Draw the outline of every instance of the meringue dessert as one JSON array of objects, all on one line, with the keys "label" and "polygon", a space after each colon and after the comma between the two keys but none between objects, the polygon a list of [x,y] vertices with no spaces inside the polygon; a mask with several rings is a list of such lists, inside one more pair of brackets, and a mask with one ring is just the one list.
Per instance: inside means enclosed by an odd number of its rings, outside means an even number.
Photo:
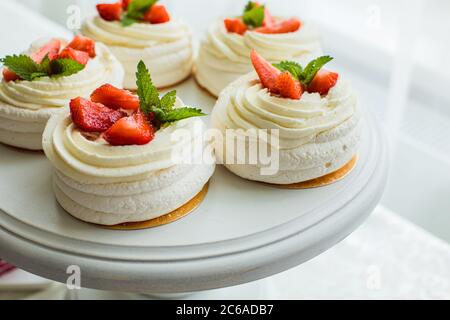
[{"label": "meringue dessert", "polygon": [[[49,121],[44,133],[43,140],[44,151],[54,168],[54,190],[57,200],[66,211],[78,219],[95,224],[111,226],[126,223],[146,221],[160,217],[172,212],[187,203],[203,190],[215,170],[215,162],[195,161],[180,161],[180,158],[192,153],[192,145],[200,143],[202,153],[207,146],[203,142],[204,122],[198,117],[204,115],[200,109],[186,107],[176,96],[176,91],[171,91],[161,98],[153,85],[145,64],[141,61],[138,66],[137,80],[138,96],[107,84],[100,87],[91,94],[90,100],[79,97],[70,101],[70,111],[52,117]],[[183,134],[174,140],[178,130]],[[196,153],[193,158],[198,159]]]},{"label": "meringue dessert", "polygon": [[161,88],[175,85],[190,76],[193,64],[193,54],[191,30],[185,23],[170,16],[164,5],[160,5],[154,0],[141,0],[137,1],[124,0],[111,4],[97,4],[98,15],[87,19],[84,23],[81,30],[83,34],[107,45],[123,65],[126,73],[124,87],[131,90],[137,90],[134,74],[136,65],[142,59],[152,72],[153,81],[156,87]]},{"label": "meringue dessert", "polygon": [[7,56],[0,61],[4,64],[0,86],[0,142],[16,147],[32,150],[42,150],[42,134],[49,118],[60,111],[74,96],[87,96],[91,91],[107,81],[118,86],[122,85],[124,74],[123,68],[107,47],[86,37],[76,36],[70,43],[60,39],[53,39],[47,42],[39,41],[33,43],[28,51],[20,55]]},{"label": "meringue dessert", "polygon": [[251,72],[252,68],[248,58],[251,49],[255,49],[265,58],[272,62],[278,62],[282,60],[291,60],[301,62],[305,62],[322,53],[319,38],[317,34],[310,25],[304,23],[297,18],[291,18],[273,17],[266,7],[256,2],[249,1],[241,17],[236,18],[218,19],[209,29],[205,39],[201,44],[195,67],[195,74],[198,84],[217,97],[226,86],[241,76]]},{"label": "meringue dessert", "polygon": [[[273,66],[256,52],[251,51],[251,60],[256,71],[242,77],[231,84],[222,92],[212,114],[212,126],[220,130],[225,138],[225,132],[229,130],[242,134],[249,130],[265,129],[277,132],[278,139],[264,141],[278,158],[278,167],[270,174],[264,173],[262,168],[267,165],[259,160],[254,163],[238,163],[236,156],[226,142],[220,147],[216,145],[216,158],[237,175],[246,179],[278,185],[290,185],[323,177],[340,169],[353,160],[357,152],[361,135],[362,123],[356,95],[348,81],[338,74],[321,68],[333,58],[323,55],[305,66],[287,60]],[[245,153],[249,154],[249,144],[247,140]]]}]

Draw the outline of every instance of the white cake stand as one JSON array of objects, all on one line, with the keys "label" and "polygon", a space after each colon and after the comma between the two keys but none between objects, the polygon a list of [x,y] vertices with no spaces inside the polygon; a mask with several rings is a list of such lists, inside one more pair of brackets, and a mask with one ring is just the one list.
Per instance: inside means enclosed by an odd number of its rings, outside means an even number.
[{"label": "white cake stand", "polygon": [[[230,287],[265,278],[298,265],[322,253],[350,234],[372,211],[381,198],[387,176],[387,158],[386,143],[374,118],[365,111],[365,128],[357,166],[346,178],[330,186],[306,190],[283,190],[240,179],[219,166],[210,184],[210,190],[205,200],[195,212],[178,222],[152,229],[137,231],[115,231],[103,229],[74,219],[57,204],[51,188],[51,167],[42,153],[31,152],[0,146],[0,257],[32,273],[64,283],[68,279],[67,266],[76,265],[81,268],[81,285],[86,288],[132,293],[159,294],[174,294]],[[214,100],[197,91],[188,102],[212,106]],[[262,298],[256,290],[262,290],[260,281],[237,290],[254,292],[246,297]],[[202,296],[197,294],[200,298],[234,296],[229,288],[221,295],[214,291]],[[194,84],[190,81],[180,87],[180,91],[192,92]]]}]

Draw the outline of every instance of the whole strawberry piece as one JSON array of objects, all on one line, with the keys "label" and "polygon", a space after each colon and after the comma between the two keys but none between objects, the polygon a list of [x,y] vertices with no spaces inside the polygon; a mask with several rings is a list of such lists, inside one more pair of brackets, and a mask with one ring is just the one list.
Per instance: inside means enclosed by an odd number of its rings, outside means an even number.
[{"label": "whole strawberry piece", "polygon": [[225,19],[224,22],[226,28],[228,32],[243,35],[248,29],[248,28],[244,22],[240,19],[238,18],[234,18],[232,19]]},{"label": "whole strawberry piece", "polygon": [[125,116],[125,114],[119,111],[111,109],[99,103],[95,103],[86,99],[80,97],[70,101],[70,109],[72,120],[77,127],[83,131],[88,132],[103,132],[110,128],[112,125]]},{"label": "whole strawberry piece", "polygon": [[165,6],[164,5],[154,4],[148,10],[144,16],[144,21],[146,21],[152,24],[158,24],[165,23],[170,21],[170,16]]},{"label": "whole strawberry piece", "polygon": [[295,99],[297,100],[301,98],[303,92],[302,87],[299,81],[295,79],[294,78],[290,73],[286,71],[281,74],[277,77],[276,83],[276,87],[278,92],[280,96],[284,98]]},{"label": "whole strawberry piece", "polygon": [[2,72],[4,81],[8,82],[13,81],[20,80],[20,78],[17,74],[10,70],[6,67],[4,67]]},{"label": "whole strawberry piece", "polygon": [[94,102],[100,103],[110,108],[114,109],[118,109],[120,108],[130,110],[138,110],[140,106],[139,98],[127,90],[119,89],[109,84],[105,84],[94,91],[91,96],[91,100]]},{"label": "whole strawberry piece", "polygon": [[67,47],[59,54],[59,58],[66,59],[71,59],[76,61],[81,64],[85,65],[88,63],[89,59],[89,55],[87,52],[76,50],[72,48],[68,47]]},{"label": "whole strawberry piece", "polygon": [[74,37],[74,39],[66,46],[76,50],[83,51],[89,54],[89,57],[93,58],[96,57],[95,41],[87,37],[79,35],[78,35]]},{"label": "whole strawberry piece", "polygon": [[294,32],[298,31],[301,27],[302,24],[300,20],[296,18],[291,18],[293,19],[284,20],[280,22],[270,25],[261,27],[254,29],[255,32],[267,34],[280,34]]},{"label": "whole strawberry piece", "polygon": [[278,77],[282,72],[276,68],[271,64],[267,61],[254,50],[251,50],[251,61],[258,75],[263,86],[273,93],[278,93],[278,90],[276,86],[276,82]]},{"label": "whole strawberry piece", "polygon": [[141,113],[135,113],[134,115],[127,117],[123,118],[118,121],[105,132],[103,136],[105,140],[114,146],[137,145],[144,145],[148,143],[153,140],[154,136],[154,128],[150,124],[147,119],[145,115]]},{"label": "whole strawberry piece", "polygon": [[340,74],[336,73],[323,69],[321,69],[315,76],[307,88],[308,92],[314,93],[318,93],[321,95],[327,95],[330,89],[336,85],[339,75]]},{"label": "whole strawberry piece", "polygon": [[47,55],[49,56],[50,60],[52,60],[56,58],[61,48],[61,41],[56,39],[52,39],[38,50],[38,51],[32,54],[31,53],[31,57],[36,63],[40,64]]},{"label": "whole strawberry piece", "polygon": [[121,19],[122,14],[123,10],[121,1],[116,3],[108,4],[97,4],[96,8],[101,18],[107,21],[120,21]]}]

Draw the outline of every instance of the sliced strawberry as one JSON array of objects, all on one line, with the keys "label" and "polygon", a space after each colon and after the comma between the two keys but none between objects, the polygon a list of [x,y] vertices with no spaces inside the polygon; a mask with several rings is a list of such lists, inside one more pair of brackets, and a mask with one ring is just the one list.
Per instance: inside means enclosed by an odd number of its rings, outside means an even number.
[{"label": "sliced strawberry", "polygon": [[10,70],[6,67],[4,67],[2,72],[3,76],[3,79],[7,82],[13,81],[20,80],[20,78],[17,74]]},{"label": "sliced strawberry", "polygon": [[226,28],[228,32],[243,35],[248,29],[248,28],[244,22],[241,19],[235,18],[231,19],[225,19],[224,22]]},{"label": "sliced strawberry", "polygon": [[255,32],[267,34],[280,34],[294,32],[298,31],[300,29],[302,24],[300,20],[296,18],[291,18],[293,19],[284,20],[275,24],[254,29]]},{"label": "sliced strawberry", "polygon": [[66,59],[71,59],[76,61],[81,64],[85,65],[88,63],[89,59],[89,55],[87,52],[76,50],[72,48],[68,47],[67,47],[59,54],[59,58]]},{"label": "sliced strawberry", "polygon": [[47,55],[49,56],[50,60],[52,60],[56,58],[61,48],[61,41],[56,39],[53,39],[47,43],[43,46],[36,52],[32,54],[31,53],[31,58],[37,63],[41,63],[42,61],[45,57]]},{"label": "sliced strawberry", "polygon": [[266,7],[265,11],[265,15],[263,23],[263,27],[270,27],[276,24],[276,20],[271,14],[270,12]]},{"label": "sliced strawberry", "polygon": [[154,129],[147,120],[146,116],[141,113],[136,113],[131,116],[123,118],[118,121],[105,132],[103,136],[105,140],[114,146],[135,145],[144,145],[148,143],[153,140],[154,136]]},{"label": "sliced strawberry", "polygon": [[130,4],[132,0],[122,0],[121,3],[122,3],[122,7],[124,11],[128,10],[129,4]]},{"label": "sliced strawberry", "polygon": [[297,100],[301,98],[303,92],[302,87],[299,81],[295,80],[292,75],[288,72],[283,72],[277,77],[276,84],[276,88],[280,96],[285,97],[283,98],[295,99]]},{"label": "sliced strawberry", "polygon": [[122,14],[123,10],[121,1],[116,3],[108,4],[97,4],[96,8],[101,18],[102,18],[107,21],[120,21],[121,19]]},{"label": "sliced strawberry", "polygon": [[89,54],[89,57],[93,58],[96,56],[95,41],[87,37],[79,35],[78,35],[74,37],[74,39],[66,46],[76,50],[83,51]]},{"label": "sliced strawberry", "polygon": [[119,111],[111,109],[99,103],[95,103],[81,97],[71,100],[70,107],[72,120],[77,127],[86,132],[103,132],[109,129],[112,125],[125,116],[125,114]]},{"label": "sliced strawberry", "polygon": [[120,108],[130,110],[138,110],[140,106],[139,98],[127,90],[119,89],[109,84],[105,84],[94,91],[91,96],[91,100],[97,103],[101,103],[106,106],[113,109],[118,109]]},{"label": "sliced strawberry", "polygon": [[323,69],[321,69],[316,75],[308,87],[308,92],[317,93],[321,94],[322,95],[327,95],[329,91],[332,87],[334,87],[337,82],[339,75],[340,74],[336,73]]},{"label": "sliced strawberry", "polygon": [[277,93],[276,80],[281,73],[281,71],[276,68],[271,64],[267,61],[254,50],[251,50],[251,60],[254,67],[259,77],[263,87],[267,88],[273,93]]},{"label": "sliced strawberry", "polygon": [[144,16],[144,21],[146,21],[152,24],[156,24],[165,23],[170,21],[170,16],[165,6],[164,5],[154,4],[148,10]]}]

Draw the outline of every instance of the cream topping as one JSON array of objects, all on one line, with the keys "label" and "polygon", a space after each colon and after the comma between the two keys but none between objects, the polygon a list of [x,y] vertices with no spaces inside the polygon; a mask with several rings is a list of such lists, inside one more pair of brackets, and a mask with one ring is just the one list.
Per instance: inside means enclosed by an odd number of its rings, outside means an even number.
[{"label": "cream topping", "polygon": [[357,99],[348,82],[340,77],[336,85],[332,88],[327,96],[323,97],[316,93],[303,93],[300,100],[286,99],[270,94],[268,90],[262,87],[255,73],[251,73],[230,85],[221,95],[212,116],[214,126],[224,129],[279,129],[280,149],[294,148],[307,143],[314,139],[319,133],[327,131],[336,127],[354,115],[357,109]]},{"label": "cream topping", "polygon": [[77,96],[87,96],[96,88],[105,83],[120,83],[123,79],[123,69],[109,50],[102,43],[97,43],[96,48],[97,56],[89,61],[85,68],[81,71],[73,75],[66,77],[46,77],[40,78],[34,81],[24,81],[10,82],[2,81],[0,84],[0,100],[12,106],[29,110],[38,110],[46,108],[57,108],[65,106],[70,99]]}]

